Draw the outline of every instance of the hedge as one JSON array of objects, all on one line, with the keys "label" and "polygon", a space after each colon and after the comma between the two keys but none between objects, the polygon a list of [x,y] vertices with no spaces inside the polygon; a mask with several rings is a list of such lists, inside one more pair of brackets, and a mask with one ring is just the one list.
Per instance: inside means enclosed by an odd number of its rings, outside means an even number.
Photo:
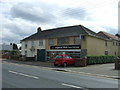
[{"label": "hedge", "polygon": [[114,63],[115,61],[116,56],[87,56],[87,65],[96,64],[101,64],[110,63]]}]

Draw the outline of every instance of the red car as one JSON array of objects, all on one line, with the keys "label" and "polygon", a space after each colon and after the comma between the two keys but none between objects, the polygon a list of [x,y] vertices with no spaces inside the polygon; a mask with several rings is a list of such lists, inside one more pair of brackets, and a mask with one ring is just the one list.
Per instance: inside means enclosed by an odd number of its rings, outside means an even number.
[{"label": "red car", "polygon": [[54,59],[54,66],[63,65],[65,68],[67,65],[74,64],[75,64],[75,59],[73,59],[70,55],[62,54],[61,55],[57,55]]}]

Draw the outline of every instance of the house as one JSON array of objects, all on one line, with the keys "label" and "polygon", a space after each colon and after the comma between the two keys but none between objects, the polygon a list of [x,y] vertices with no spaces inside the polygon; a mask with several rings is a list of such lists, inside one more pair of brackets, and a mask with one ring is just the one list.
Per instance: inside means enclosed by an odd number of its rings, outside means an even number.
[{"label": "house", "polygon": [[[119,55],[120,55],[120,50],[119,52],[120,48],[120,38],[116,36],[103,31],[99,31],[101,32],[98,32],[98,36],[99,35],[105,38],[107,41],[106,42],[107,47],[106,48],[106,52],[111,55],[116,55],[114,56]],[[107,40],[107,39],[108,39],[109,40]]]},{"label": "house", "polygon": [[[26,57],[32,58],[35,57],[37,61],[38,60],[53,60],[53,58],[55,55],[63,53],[70,54],[77,57],[84,57],[87,55],[118,55],[117,45],[115,48],[111,47],[108,42],[111,42],[111,39],[109,38],[107,38],[99,33],[96,33],[91,30],[87,28],[82,25],[74,25],[76,26],[71,26],[56,28],[55,29],[41,30],[41,27],[37,28],[37,32],[34,34],[21,40],[22,48],[21,54]],[[118,43],[117,39],[116,42]],[[112,48],[114,49],[111,49]]]}]

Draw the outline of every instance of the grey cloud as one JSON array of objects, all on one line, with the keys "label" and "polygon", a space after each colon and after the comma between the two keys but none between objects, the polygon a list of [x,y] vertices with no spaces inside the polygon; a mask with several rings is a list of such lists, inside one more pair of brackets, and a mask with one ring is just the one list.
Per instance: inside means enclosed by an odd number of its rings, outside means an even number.
[{"label": "grey cloud", "polygon": [[2,34],[6,36],[2,36],[2,41],[6,43],[15,43],[13,42],[18,43],[20,42],[19,38],[20,40],[20,36],[18,35],[16,35],[12,33],[10,33],[6,31],[5,33],[9,33],[9,35],[7,34],[8,35]]},{"label": "grey cloud", "polygon": [[83,8],[79,7],[81,8],[67,8],[64,12],[63,14],[66,16],[70,17],[71,18],[83,20],[85,19],[87,15],[87,11]]},{"label": "grey cloud", "polygon": [[42,7],[44,6],[40,4],[39,6],[32,5],[25,3],[21,3],[17,5],[16,5],[11,8],[11,15],[15,18],[20,18],[34,22],[43,23],[47,23],[53,20],[55,17],[52,12],[53,11],[48,9],[50,8],[46,9],[48,8],[43,8],[46,6]]},{"label": "grey cloud", "polygon": [[[7,29],[9,29],[11,33],[11,32],[17,35],[20,35],[20,36],[26,36],[26,35],[29,35],[36,31],[33,31],[34,29],[32,26],[31,27],[29,27],[27,25],[22,25],[20,24],[20,25],[17,25],[17,24],[6,24],[4,27]],[[21,26],[20,26],[21,25]],[[4,33],[4,32],[3,32]]]},{"label": "grey cloud", "polygon": [[116,26],[116,28],[114,27],[102,26],[100,26],[106,29],[108,33],[110,33],[114,35],[118,33],[119,32],[117,28]]}]

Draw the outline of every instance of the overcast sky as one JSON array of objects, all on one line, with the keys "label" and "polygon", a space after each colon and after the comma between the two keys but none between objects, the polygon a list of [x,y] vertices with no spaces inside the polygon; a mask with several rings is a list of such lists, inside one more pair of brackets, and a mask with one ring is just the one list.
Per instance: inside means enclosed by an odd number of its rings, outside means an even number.
[{"label": "overcast sky", "polygon": [[19,44],[21,39],[22,39],[34,33],[36,33],[36,29],[37,27],[41,27],[42,29],[43,30],[55,28],[60,27],[78,25],[80,24],[96,32],[103,31],[113,34],[119,33],[118,32],[118,1],[120,0],[0,0],[1,11],[0,15],[1,23],[0,28],[1,26],[0,37],[1,39],[2,37],[2,42],[0,42],[0,43],[4,43],[8,44],[11,43],[15,43]]}]

